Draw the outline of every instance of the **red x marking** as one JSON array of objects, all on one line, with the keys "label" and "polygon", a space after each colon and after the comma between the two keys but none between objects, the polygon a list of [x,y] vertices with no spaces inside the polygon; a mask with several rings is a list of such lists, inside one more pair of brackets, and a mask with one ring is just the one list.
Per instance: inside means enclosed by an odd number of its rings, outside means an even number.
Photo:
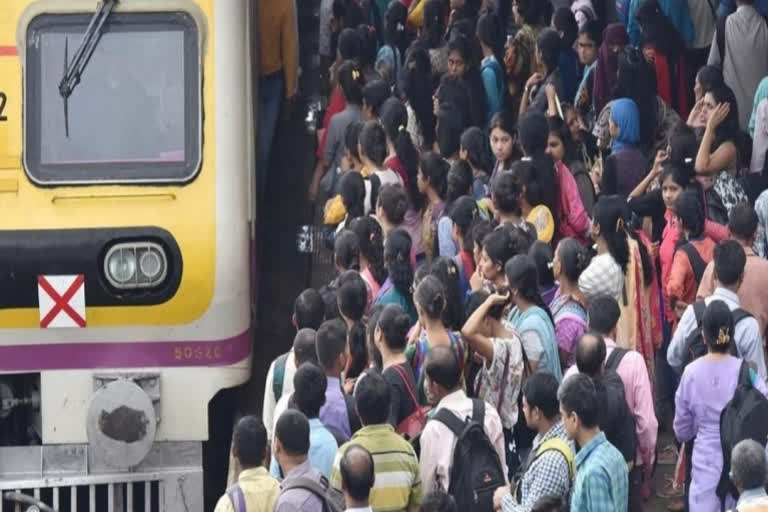
[{"label": "red x marking", "polygon": [[81,288],[84,283],[84,275],[78,275],[64,294],[60,296],[58,293],[43,276],[38,276],[38,284],[51,298],[55,303],[49,312],[40,322],[41,328],[46,328],[60,312],[64,312],[80,327],[86,327],[86,320],[81,316],[70,306],[69,302],[75,294]]}]

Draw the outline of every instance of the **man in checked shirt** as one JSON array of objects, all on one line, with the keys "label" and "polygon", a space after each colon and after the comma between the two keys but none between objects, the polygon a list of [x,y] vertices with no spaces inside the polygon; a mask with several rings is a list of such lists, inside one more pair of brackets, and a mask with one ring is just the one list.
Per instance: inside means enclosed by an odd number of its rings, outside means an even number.
[{"label": "man in checked shirt", "polygon": [[528,378],[523,387],[523,411],[527,425],[537,431],[530,454],[510,487],[498,488],[494,496],[494,507],[505,512],[529,512],[540,498],[547,496],[558,496],[568,500],[574,469],[573,444],[567,438],[563,423],[560,417],[559,404],[557,396],[558,384],[554,376],[547,372],[537,372]]}]

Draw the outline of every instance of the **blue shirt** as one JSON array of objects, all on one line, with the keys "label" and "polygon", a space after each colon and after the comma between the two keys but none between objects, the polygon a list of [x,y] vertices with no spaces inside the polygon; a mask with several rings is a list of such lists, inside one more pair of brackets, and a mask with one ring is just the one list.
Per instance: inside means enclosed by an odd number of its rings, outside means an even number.
[{"label": "blue shirt", "polygon": [[347,440],[351,437],[351,430],[346,402],[341,385],[340,379],[335,377],[327,377],[326,401],[319,413],[319,419],[326,428],[334,430],[340,434]]},{"label": "blue shirt", "polygon": [[575,457],[576,475],[571,502],[571,512],[626,512],[628,507],[628,474],[627,467],[623,455],[605,438],[605,433],[601,432],[579,450]]},{"label": "blue shirt", "polygon": [[494,54],[484,58],[481,63],[481,76],[488,100],[488,123],[495,114],[501,110],[504,96],[504,89],[503,72],[500,64]]},{"label": "blue shirt", "polygon": [[[330,480],[334,458],[338,448],[337,442],[333,436],[324,426],[318,418],[309,419],[310,433],[310,446],[308,456],[311,466]],[[277,479],[281,479],[280,469],[275,456],[272,456],[270,466],[270,474]]]}]

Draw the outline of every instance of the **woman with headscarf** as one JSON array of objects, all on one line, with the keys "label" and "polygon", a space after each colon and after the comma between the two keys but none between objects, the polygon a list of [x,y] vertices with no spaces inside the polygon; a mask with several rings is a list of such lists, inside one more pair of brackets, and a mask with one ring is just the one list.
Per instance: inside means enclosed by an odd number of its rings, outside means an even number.
[{"label": "woman with headscarf", "polygon": [[613,88],[617,78],[618,66],[618,56],[619,52],[628,42],[628,36],[623,24],[618,23],[614,23],[607,26],[603,33],[603,40],[598,53],[598,59],[595,71],[594,86],[594,97],[593,101],[596,112],[600,112],[606,104],[610,101]]},{"label": "woman with headscarf", "polygon": [[644,177],[647,169],[648,158],[639,146],[640,134],[639,111],[633,99],[621,98],[611,102],[611,115],[609,123],[609,129],[612,139],[611,154],[605,160],[601,188],[602,193],[627,197]]},{"label": "woman with headscarf", "polygon": [[761,172],[765,166],[766,154],[768,151],[768,77],[764,77],[760,83],[756,92],[751,116],[749,124],[749,129],[750,133],[753,138],[753,148],[750,168],[750,172],[754,173]]}]

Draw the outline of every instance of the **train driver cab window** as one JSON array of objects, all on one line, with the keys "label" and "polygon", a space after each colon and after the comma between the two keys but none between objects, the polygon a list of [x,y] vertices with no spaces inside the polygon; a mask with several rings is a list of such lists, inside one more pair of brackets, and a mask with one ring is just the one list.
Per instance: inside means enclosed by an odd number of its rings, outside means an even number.
[{"label": "train driver cab window", "polygon": [[66,95],[62,90],[62,80],[75,57],[93,15],[86,14],[39,15],[30,22],[27,33],[25,82],[25,166],[30,179],[41,185],[112,183],[182,183],[193,179],[200,166],[202,111],[200,89],[201,78],[198,27],[191,15],[180,13],[116,13],[109,16],[100,38],[96,37],[94,51],[84,64],[80,78]]}]

